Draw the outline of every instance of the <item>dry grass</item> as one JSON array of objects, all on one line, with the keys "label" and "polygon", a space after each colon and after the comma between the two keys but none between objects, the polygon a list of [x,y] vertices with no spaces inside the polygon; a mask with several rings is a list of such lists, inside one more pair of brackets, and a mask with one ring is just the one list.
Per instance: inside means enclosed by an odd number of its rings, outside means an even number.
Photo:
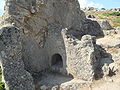
[{"label": "dry grass", "polygon": [[85,11],[85,13],[86,15],[90,14],[94,15],[97,19],[106,19],[110,21],[113,27],[115,27],[120,26],[120,16],[106,15],[104,14],[107,13],[114,13],[111,11],[105,10],[107,11]]}]

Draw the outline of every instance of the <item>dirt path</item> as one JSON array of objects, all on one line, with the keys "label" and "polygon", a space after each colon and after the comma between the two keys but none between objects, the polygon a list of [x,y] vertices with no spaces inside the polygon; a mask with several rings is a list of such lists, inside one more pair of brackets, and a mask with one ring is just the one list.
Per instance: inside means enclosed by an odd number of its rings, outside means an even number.
[{"label": "dirt path", "polygon": [[120,90],[120,73],[119,75],[111,77],[112,78],[108,77],[105,81],[105,79],[102,79],[94,82],[92,85],[88,86],[78,89],[79,90]]}]

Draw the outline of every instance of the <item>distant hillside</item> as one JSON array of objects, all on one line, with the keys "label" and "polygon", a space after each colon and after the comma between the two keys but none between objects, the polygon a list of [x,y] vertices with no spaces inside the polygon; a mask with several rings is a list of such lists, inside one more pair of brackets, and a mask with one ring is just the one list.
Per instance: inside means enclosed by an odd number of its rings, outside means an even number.
[{"label": "distant hillside", "polygon": [[86,15],[93,15],[97,18],[95,19],[106,19],[110,21],[113,27],[115,27],[120,26],[120,12],[115,12],[108,10],[104,10],[94,11],[90,10],[92,11],[84,11]]}]

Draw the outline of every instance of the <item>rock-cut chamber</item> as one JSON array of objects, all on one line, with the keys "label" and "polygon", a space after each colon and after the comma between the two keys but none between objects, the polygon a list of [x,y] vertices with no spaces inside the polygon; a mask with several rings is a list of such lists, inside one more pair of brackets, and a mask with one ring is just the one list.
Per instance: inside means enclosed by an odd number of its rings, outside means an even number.
[{"label": "rock-cut chamber", "polygon": [[63,63],[62,56],[59,54],[54,54],[51,59],[51,66],[56,66],[54,67],[62,68],[63,67]]}]

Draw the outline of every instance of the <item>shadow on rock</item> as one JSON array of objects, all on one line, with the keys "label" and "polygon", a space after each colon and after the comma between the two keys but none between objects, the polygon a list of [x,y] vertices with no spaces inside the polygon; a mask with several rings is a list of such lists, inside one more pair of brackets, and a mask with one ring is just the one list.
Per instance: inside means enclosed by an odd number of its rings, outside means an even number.
[{"label": "shadow on rock", "polygon": [[[112,58],[112,55],[106,51],[106,50],[101,47],[102,46],[97,45],[97,52],[96,50],[97,54],[96,52],[96,58],[98,61],[99,62],[95,70],[95,79],[97,80],[103,77],[104,77],[104,73],[107,73],[108,76],[111,75],[115,75],[115,73],[113,74],[112,70],[109,68],[109,65],[114,62]],[[104,66],[107,65],[106,67]],[[104,69],[104,67],[105,67],[105,68]],[[105,69],[107,70],[104,70]]]}]

